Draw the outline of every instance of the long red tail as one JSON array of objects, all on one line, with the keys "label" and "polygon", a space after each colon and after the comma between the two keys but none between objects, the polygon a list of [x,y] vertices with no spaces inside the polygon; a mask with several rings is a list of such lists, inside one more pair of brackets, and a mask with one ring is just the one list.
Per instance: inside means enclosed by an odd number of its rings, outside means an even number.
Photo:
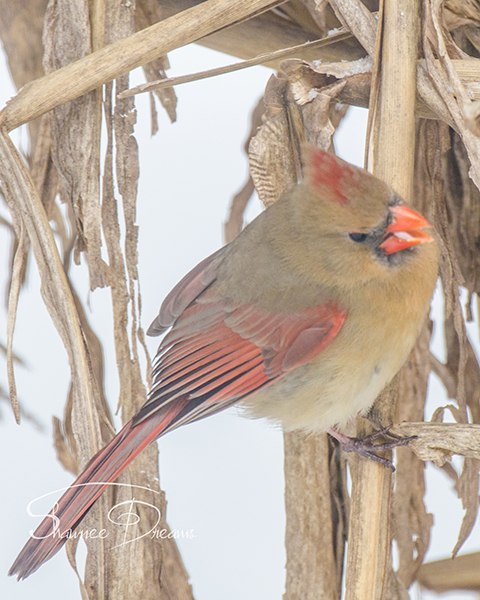
[{"label": "long red tail", "polygon": [[148,444],[168,430],[169,426],[184,407],[186,402],[177,401],[156,412],[149,418],[136,424],[131,419],[109,443],[92,458],[85,469],[63,495],[36,529],[17,557],[10,570],[8,575],[17,575],[18,580],[26,578],[60,550],[67,538],[66,532],[71,532],[76,528],[105,489]]}]

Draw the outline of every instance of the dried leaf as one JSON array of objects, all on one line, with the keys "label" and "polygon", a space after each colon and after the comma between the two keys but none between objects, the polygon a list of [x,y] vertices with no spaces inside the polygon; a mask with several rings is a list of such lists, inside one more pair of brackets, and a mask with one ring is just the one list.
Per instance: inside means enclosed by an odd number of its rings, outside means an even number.
[{"label": "dried leaf", "polygon": [[[397,543],[399,562],[397,576],[407,590],[415,580],[417,572],[423,562],[430,540],[430,531],[433,525],[433,516],[427,513],[424,501],[425,489],[425,465],[407,448],[397,448],[396,455],[395,489],[393,500],[393,535]],[[430,368],[428,359],[431,330],[430,324],[426,323],[415,346],[402,370],[399,380],[399,396],[401,400],[397,406],[397,422],[410,421],[419,421],[423,418]]]},{"label": "dried leaf", "polygon": [[64,434],[61,422],[57,417],[53,417],[52,421],[53,435],[53,444],[57,455],[57,459],[66,470],[76,476],[79,472],[78,464],[72,452]]},{"label": "dried leaf", "polygon": [[450,558],[427,563],[421,566],[418,580],[421,586],[439,593],[451,591],[464,590],[480,591],[480,552],[457,556],[454,560]]},{"label": "dried leaf", "polygon": [[461,282],[471,293],[480,292],[480,280],[478,276],[480,268],[480,259],[478,252],[472,251],[480,242],[480,225],[477,216],[478,205],[480,201],[480,192],[468,175],[471,165],[464,145],[458,133],[450,132],[451,148],[445,156],[443,164],[443,174],[446,210],[448,214],[450,234],[456,259],[463,278]]},{"label": "dried leaf", "polygon": [[480,101],[476,101],[468,104],[463,107],[463,113],[466,125],[473,134],[480,137]]},{"label": "dried leaf", "polygon": [[151,92],[149,95],[150,106],[151,118],[151,137],[155,136],[158,131],[159,128],[158,123],[158,114],[156,108],[154,95]]},{"label": "dried leaf", "polygon": [[[135,21],[135,30],[140,31],[155,23],[159,22],[163,18],[160,4],[155,0],[137,0],[135,4],[135,11],[134,15]],[[147,82],[150,82],[166,78],[166,72],[170,66],[167,56],[162,56],[147,64],[142,66]],[[171,122],[175,122],[177,117],[176,112],[177,100],[175,92],[173,88],[168,88],[163,90],[156,90],[155,94],[166,111]]]},{"label": "dried leaf", "polygon": [[480,11],[477,3],[467,0],[446,0],[444,4],[444,14],[448,30],[450,31],[464,25],[474,25],[479,28],[480,24]]},{"label": "dried leaf", "polygon": [[306,141],[315,145],[320,148],[327,150],[331,148],[333,134],[335,133],[335,128],[330,119],[331,112],[330,111],[331,102],[343,88],[345,84],[344,80],[333,85],[326,87],[315,96],[311,102],[306,104],[302,109],[302,114],[307,134]]},{"label": "dried leaf", "polygon": [[82,600],[91,600],[89,595],[86,587],[78,571],[78,568],[76,562],[76,553],[80,537],[75,537],[70,539],[66,543],[66,552],[68,560],[78,579],[79,583],[81,596]]},{"label": "dried leaf", "polygon": [[[254,191],[253,179],[249,173],[248,179],[240,191],[236,194],[232,200],[227,221],[224,226],[224,237],[227,244],[239,234],[243,227],[243,216],[249,201]],[[251,140],[256,135],[257,131],[261,125],[263,115],[265,111],[264,101],[262,96],[252,112],[250,129],[244,147],[245,152],[248,157],[248,152]]]},{"label": "dried leaf", "polygon": [[464,462],[464,466],[456,487],[459,498],[462,500],[462,505],[466,511],[462,523],[457,542],[452,553],[452,557],[456,556],[464,543],[471,533],[477,519],[479,506],[479,485],[480,481],[479,476],[480,460],[467,457]]},{"label": "dried leaf", "polygon": [[[9,0],[0,0],[0,35],[2,46],[8,60],[9,70],[17,90],[32,81],[43,76],[44,72],[42,62],[43,53],[42,38],[45,12],[49,0],[19,0],[13,3]],[[40,120],[36,119],[28,122],[28,129],[31,155],[35,153],[40,124]]]},{"label": "dried leaf", "polygon": [[[469,104],[470,100],[454,68],[447,50],[454,46],[452,39],[443,20],[442,5],[441,0],[428,0],[424,6],[426,12],[427,34],[424,44],[424,50],[428,72],[447,107],[455,124],[456,129],[461,135],[471,162],[470,176],[477,186],[480,187],[480,139],[471,132],[466,125],[462,107]],[[440,60],[435,62],[431,44],[435,47]]]},{"label": "dried leaf", "polygon": [[250,199],[255,190],[253,180],[250,175],[245,184],[233,198],[231,204],[228,218],[224,226],[224,235],[226,244],[230,242],[240,233],[243,228],[244,220],[244,214]]},{"label": "dried leaf", "polygon": [[363,46],[370,56],[373,56],[375,46],[375,42],[377,30],[377,23],[374,17],[363,3],[358,0],[331,0],[330,3],[340,21],[346,25],[357,39]]},{"label": "dried leaf", "polygon": [[[76,219],[76,232],[80,239],[80,248],[86,252],[89,269],[91,291],[106,284],[105,264],[101,257],[101,227],[99,169],[100,135],[99,108],[100,95],[94,91],[59,107],[51,113],[52,147],[52,156],[61,179],[65,194],[74,211]],[[91,34],[89,20],[89,7],[87,1],[71,3],[66,0],[51,0],[45,16],[44,45],[44,67],[47,74],[57,70],[90,54],[91,48]]]},{"label": "dried leaf", "polygon": [[[321,90],[338,83],[338,80],[359,73],[367,73],[371,72],[371,61],[368,59],[360,59],[351,63],[334,63],[322,64],[317,62],[313,64],[297,59],[289,59],[281,62],[281,69],[291,82],[293,95],[296,101],[302,106],[312,101]],[[346,80],[342,83],[345,87]],[[344,88],[340,88],[337,93],[338,93]],[[357,69],[355,65],[359,65]]]},{"label": "dried leaf", "polygon": [[19,241],[13,265],[9,294],[8,307],[7,334],[7,346],[6,350],[7,362],[7,369],[10,399],[13,412],[17,423],[20,424],[20,418],[21,412],[17,396],[14,371],[13,338],[20,290],[22,278],[23,265],[25,260],[25,229],[22,221]]},{"label": "dried leaf", "polygon": [[[72,374],[73,418],[77,425],[77,452],[83,466],[91,456],[97,452],[102,443],[98,418],[98,391],[96,383],[91,373],[90,362],[73,300],[44,209],[36,193],[23,161],[3,129],[0,136],[0,155],[3,168],[2,177],[4,192],[15,222],[17,213],[21,210],[26,230],[30,239],[42,281],[41,292],[50,315],[61,337],[69,356]],[[101,527],[102,518],[98,518],[96,525]],[[90,518],[94,518],[96,513],[94,509]]]}]

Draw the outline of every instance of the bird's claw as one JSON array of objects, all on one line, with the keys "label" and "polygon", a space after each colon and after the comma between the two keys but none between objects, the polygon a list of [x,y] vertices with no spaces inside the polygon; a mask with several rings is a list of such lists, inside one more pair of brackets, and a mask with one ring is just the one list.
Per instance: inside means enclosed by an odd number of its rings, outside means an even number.
[{"label": "bird's claw", "polygon": [[[343,434],[332,428],[327,432],[338,441],[345,452],[354,452],[359,455],[379,463],[395,471],[392,461],[375,453],[377,452],[394,449],[394,448],[407,445],[415,436],[404,438],[390,432],[390,425],[368,435],[363,438],[350,437]],[[373,442],[381,436],[389,441],[377,444]]]}]

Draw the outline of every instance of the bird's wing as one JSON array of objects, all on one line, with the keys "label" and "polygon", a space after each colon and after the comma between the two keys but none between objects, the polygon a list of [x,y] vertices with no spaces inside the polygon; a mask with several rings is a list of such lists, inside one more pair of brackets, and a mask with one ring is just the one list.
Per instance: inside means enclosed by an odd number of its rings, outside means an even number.
[{"label": "bird's wing", "polygon": [[347,313],[331,301],[302,311],[290,313],[275,313],[263,311],[253,304],[240,305],[218,296],[213,285],[217,275],[219,252],[201,263],[178,284],[167,297],[149,332],[162,330],[171,325],[171,330],[162,341],[155,360],[153,373],[154,381],[148,400],[134,418],[134,424],[141,422],[159,409],[176,400],[185,405],[168,429],[215,413],[275,381],[293,369],[313,359],[333,341],[345,319]]}]

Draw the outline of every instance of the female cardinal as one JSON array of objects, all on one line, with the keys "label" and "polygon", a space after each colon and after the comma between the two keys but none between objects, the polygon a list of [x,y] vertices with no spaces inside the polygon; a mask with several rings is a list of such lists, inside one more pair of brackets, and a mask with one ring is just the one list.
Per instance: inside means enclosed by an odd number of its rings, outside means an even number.
[{"label": "female cardinal", "polygon": [[9,573],[25,579],[58,551],[67,538],[62,533],[75,529],[102,492],[146,445],[172,429],[214,413],[242,400],[250,416],[271,418],[287,430],[324,431],[341,426],[357,414],[366,411],[404,363],[421,329],[437,277],[437,244],[422,228],[431,227],[427,220],[407,206],[384,182],[326,152],[308,146],[305,150],[305,178],[254,220],[235,240],[200,263],[170,292],[147,333],[158,336],[170,328],[160,345],[154,365],[154,382],[146,404],[92,460],[51,511],[58,518],[46,517],[17,557]]}]

